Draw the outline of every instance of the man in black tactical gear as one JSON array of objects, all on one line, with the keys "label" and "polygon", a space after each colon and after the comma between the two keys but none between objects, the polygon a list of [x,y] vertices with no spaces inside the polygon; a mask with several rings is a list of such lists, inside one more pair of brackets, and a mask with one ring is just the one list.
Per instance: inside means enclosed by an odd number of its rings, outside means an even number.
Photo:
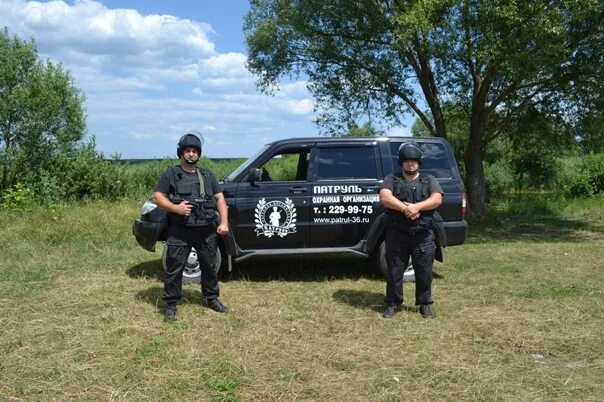
[{"label": "man in black tactical gear", "polygon": [[425,318],[435,318],[429,307],[432,302],[431,286],[432,282],[432,269],[436,247],[432,228],[434,224],[433,212],[442,202],[442,188],[433,176],[418,172],[422,161],[422,151],[416,143],[411,142],[400,145],[398,157],[402,174],[389,174],[384,180],[379,193],[381,203],[385,206],[388,223],[385,240],[388,270],[385,303],[387,307],[383,314],[383,318],[391,318],[399,311],[403,301],[403,276],[410,257],[414,268],[416,285],[415,302],[419,307],[420,314]]},{"label": "man in black tactical gear", "polygon": [[164,317],[166,321],[176,320],[176,305],[182,296],[182,279],[186,261],[192,248],[196,249],[201,269],[201,280],[202,294],[209,308],[220,313],[228,312],[228,308],[219,300],[219,290],[217,273],[214,267],[217,250],[217,235],[225,235],[229,232],[227,207],[221,188],[214,175],[210,170],[196,166],[202,152],[202,142],[198,133],[190,132],[180,138],[177,148],[177,155],[180,159],[180,164],[164,171],[154,190],[154,198],[157,205],[168,212],[168,235],[166,243],[167,252],[163,299],[165,303]]}]

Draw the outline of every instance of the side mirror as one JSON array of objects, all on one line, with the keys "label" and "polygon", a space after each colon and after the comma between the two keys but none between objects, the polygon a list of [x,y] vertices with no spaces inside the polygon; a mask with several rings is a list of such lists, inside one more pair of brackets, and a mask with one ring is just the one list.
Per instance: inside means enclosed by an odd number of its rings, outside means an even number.
[{"label": "side mirror", "polygon": [[256,168],[252,168],[249,170],[248,179],[248,180],[253,186],[255,182],[260,180],[261,178],[261,173],[260,169]]}]

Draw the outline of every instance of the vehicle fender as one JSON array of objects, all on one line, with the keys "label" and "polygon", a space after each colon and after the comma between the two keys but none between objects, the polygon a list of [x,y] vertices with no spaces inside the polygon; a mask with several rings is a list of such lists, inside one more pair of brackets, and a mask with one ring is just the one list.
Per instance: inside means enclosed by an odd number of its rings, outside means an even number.
[{"label": "vehicle fender", "polygon": [[366,254],[373,254],[378,251],[380,243],[384,237],[385,230],[387,222],[385,212],[381,212],[373,221],[366,236],[365,249]]}]

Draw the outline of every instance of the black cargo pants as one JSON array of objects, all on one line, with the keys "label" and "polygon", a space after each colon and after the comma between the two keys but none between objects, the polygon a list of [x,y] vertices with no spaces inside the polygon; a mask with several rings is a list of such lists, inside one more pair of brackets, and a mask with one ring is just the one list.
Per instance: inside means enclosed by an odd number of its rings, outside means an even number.
[{"label": "black cargo pants", "polygon": [[219,291],[217,273],[214,267],[217,250],[217,237],[214,224],[196,227],[172,224],[168,228],[168,236],[165,247],[167,247],[166,264],[164,275],[164,291],[163,300],[168,305],[177,303],[182,297],[182,280],[186,262],[193,246],[198,256],[201,272],[201,288],[203,297],[210,300],[219,297]]},{"label": "black cargo pants", "polygon": [[416,232],[409,232],[401,230],[394,226],[389,226],[386,230],[386,258],[388,269],[385,304],[399,306],[403,303],[403,277],[410,255],[415,272],[415,305],[432,304],[431,288],[432,282],[432,272],[435,250],[434,233],[430,230],[423,230]]}]

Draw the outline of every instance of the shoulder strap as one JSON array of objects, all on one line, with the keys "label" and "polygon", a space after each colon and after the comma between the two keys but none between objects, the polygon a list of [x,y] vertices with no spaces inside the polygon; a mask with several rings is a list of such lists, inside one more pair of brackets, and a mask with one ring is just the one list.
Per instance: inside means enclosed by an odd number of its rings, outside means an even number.
[{"label": "shoulder strap", "polygon": [[171,191],[170,198],[175,195],[174,193],[176,192],[177,180],[175,169],[178,166],[171,166],[170,169],[172,173],[173,177],[174,189]]},{"label": "shoulder strap", "polygon": [[206,195],[205,188],[205,181],[203,176],[204,176],[201,171],[201,167],[196,170],[199,180],[199,194],[202,198],[203,197]]},{"label": "shoulder strap", "polygon": [[421,190],[421,193],[422,199],[427,199],[430,195],[429,182],[430,184],[430,177],[428,174],[420,172],[419,178]]},{"label": "shoulder strap", "polygon": [[393,174],[392,173],[393,179],[393,190],[395,195],[397,195],[400,193],[401,189],[401,188],[404,184],[404,180],[401,175]]}]

